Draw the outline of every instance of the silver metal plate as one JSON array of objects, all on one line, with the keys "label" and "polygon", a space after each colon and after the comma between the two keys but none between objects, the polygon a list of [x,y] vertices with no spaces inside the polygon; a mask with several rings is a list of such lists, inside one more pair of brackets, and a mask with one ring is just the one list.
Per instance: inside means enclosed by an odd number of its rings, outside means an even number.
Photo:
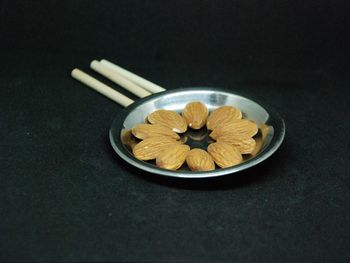
[{"label": "silver metal plate", "polygon": [[[143,170],[148,172],[165,176],[184,178],[204,178],[221,176],[238,172],[256,165],[266,159],[274,153],[282,143],[285,133],[285,125],[283,120],[276,111],[269,107],[263,106],[252,100],[242,96],[224,91],[216,88],[204,87],[194,87],[181,89],[171,90],[155,94],[145,98],[141,99],[119,112],[112,124],[109,134],[111,143],[113,148],[119,156],[130,164]],[[202,172],[197,172],[191,171],[184,165],[180,170],[174,171],[158,168],[154,163],[150,162],[141,161],[135,158],[132,153],[131,148],[137,141],[130,134],[130,129],[136,125],[145,122],[147,116],[156,110],[161,109],[173,110],[180,113],[186,104],[193,101],[200,101],[206,104],[210,112],[211,111],[223,105],[231,105],[241,110],[244,118],[250,119],[254,121],[261,127],[265,127],[266,134],[259,133],[261,146],[256,155],[250,155],[244,156],[244,162],[238,165],[226,169],[219,168],[212,171]],[[190,128],[187,133],[182,135],[182,140],[192,147],[197,147],[205,149],[211,141],[205,128],[198,131],[192,131]]]}]

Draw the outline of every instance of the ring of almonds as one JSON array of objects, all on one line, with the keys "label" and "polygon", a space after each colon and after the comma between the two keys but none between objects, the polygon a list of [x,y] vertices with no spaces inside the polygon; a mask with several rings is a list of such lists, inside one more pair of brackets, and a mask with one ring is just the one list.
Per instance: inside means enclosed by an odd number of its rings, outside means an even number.
[{"label": "ring of almonds", "polygon": [[[201,101],[195,101],[187,104],[183,110],[181,115],[174,111],[161,109],[153,112],[147,116],[148,123],[139,124],[133,127],[131,131],[132,135],[141,141],[132,145],[132,153],[138,159],[144,161],[155,160],[155,165],[163,169],[178,170],[185,162],[191,171],[209,171],[221,168],[226,168],[242,163],[244,155],[255,155],[261,146],[262,142],[252,138],[257,134],[259,129],[256,123],[247,119],[242,119],[242,114],[240,110],[231,106],[223,106],[218,108],[209,114],[208,108]],[[206,150],[197,148],[190,149],[190,146],[185,144],[181,140],[180,134],[186,133],[187,129],[199,130],[205,126],[210,132],[209,137],[215,141],[208,146]]]}]

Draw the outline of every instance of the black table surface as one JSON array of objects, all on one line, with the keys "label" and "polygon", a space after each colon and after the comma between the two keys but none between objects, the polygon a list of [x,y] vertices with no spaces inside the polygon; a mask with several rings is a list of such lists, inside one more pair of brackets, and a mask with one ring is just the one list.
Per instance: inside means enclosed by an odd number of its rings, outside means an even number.
[{"label": "black table surface", "polygon": [[[293,13],[302,10],[310,15],[312,5],[299,4],[294,11],[281,5],[269,20],[265,11],[276,6],[271,1],[261,11],[257,4],[238,2],[234,5],[226,0],[215,6],[212,2],[174,3],[167,8],[161,2],[133,1],[107,2],[100,6],[98,1],[74,1],[65,5],[48,0],[39,8],[40,1],[5,2],[1,15],[0,124],[0,261],[142,261],[159,262],[179,261],[202,262],[301,262],[349,262],[350,217],[349,144],[347,133],[349,129],[349,57],[345,47],[349,40],[334,41],[343,29],[323,28],[331,38],[323,41],[321,31],[314,31],[316,26],[306,28],[302,17],[293,25]],[[90,70],[89,61],[102,58],[110,59],[130,70],[169,89],[190,86],[212,86],[243,93],[277,109],[285,120],[287,129],[285,140],[280,149],[268,160],[246,171],[216,179],[200,180],[181,180],[169,179],[143,172],[127,164],[114,153],[108,138],[108,130],[120,106],[84,86],[70,77],[71,68],[79,67],[118,90],[123,90]],[[321,18],[315,15],[310,22],[323,22],[328,5],[316,5]],[[250,23],[243,14],[232,19],[230,13],[252,12],[256,15]],[[332,25],[346,13],[340,7],[330,18]],[[255,28],[258,20],[264,29]],[[179,20],[166,19],[171,14]],[[125,10],[132,10],[128,17]],[[209,23],[201,14],[210,18]]]}]

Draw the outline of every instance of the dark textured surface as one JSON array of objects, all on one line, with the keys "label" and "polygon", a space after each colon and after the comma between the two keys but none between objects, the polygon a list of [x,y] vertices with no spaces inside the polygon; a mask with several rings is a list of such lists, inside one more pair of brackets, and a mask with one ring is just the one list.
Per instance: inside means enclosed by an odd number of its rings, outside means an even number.
[{"label": "dark textured surface", "polygon": [[[0,91],[0,259],[4,261],[84,261],[111,261],[270,262],[346,262],[350,260],[349,246],[350,222],[349,144],[347,133],[349,129],[349,60],[345,5],[334,5],[329,2],[289,2],[227,1],[195,1],[169,4],[153,1],[89,1],[55,2],[25,1],[17,2],[3,1],[0,11],[1,48]],[[245,172],[216,180],[194,181],[169,180],[139,171],[120,160],[109,145],[108,128],[120,107],[68,77],[70,70],[77,66],[87,71],[92,58],[108,58],[145,77],[170,89],[196,85],[217,86],[250,94],[263,102],[276,108],[285,119],[287,128],[285,141],[280,150],[267,161]]]}]

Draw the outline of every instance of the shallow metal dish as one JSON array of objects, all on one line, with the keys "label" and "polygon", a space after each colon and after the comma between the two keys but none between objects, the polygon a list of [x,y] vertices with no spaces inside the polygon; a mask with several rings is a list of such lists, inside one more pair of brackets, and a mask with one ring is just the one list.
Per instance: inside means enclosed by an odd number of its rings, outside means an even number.
[{"label": "shallow metal dish", "polygon": [[[130,164],[145,171],[165,176],[185,178],[204,178],[221,176],[238,172],[256,165],[269,157],[276,151],[283,141],[285,132],[285,125],[283,120],[276,111],[270,108],[259,104],[252,100],[239,95],[221,90],[216,88],[205,87],[186,88],[166,91],[141,99],[120,111],[114,120],[110,129],[109,136],[113,148],[119,156]],[[137,124],[144,123],[147,116],[152,112],[159,109],[166,109],[181,112],[185,105],[192,101],[200,101],[206,104],[210,112],[218,107],[225,105],[230,105],[236,107],[242,111],[243,117],[253,120],[259,125],[267,125],[268,129],[260,150],[255,156],[246,157],[244,162],[238,165],[228,168],[204,172],[194,172],[189,170],[184,167],[180,170],[174,171],[162,169],[157,167],[152,163],[138,160],[133,155],[131,151],[130,144],[135,143],[127,135],[131,128]],[[190,134],[184,135],[189,137],[193,145],[204,148],[210,142],[205,133],[200,140],[191,140],[191,136],[198,136],[201,132],[196,134],[189,129]]]}]

